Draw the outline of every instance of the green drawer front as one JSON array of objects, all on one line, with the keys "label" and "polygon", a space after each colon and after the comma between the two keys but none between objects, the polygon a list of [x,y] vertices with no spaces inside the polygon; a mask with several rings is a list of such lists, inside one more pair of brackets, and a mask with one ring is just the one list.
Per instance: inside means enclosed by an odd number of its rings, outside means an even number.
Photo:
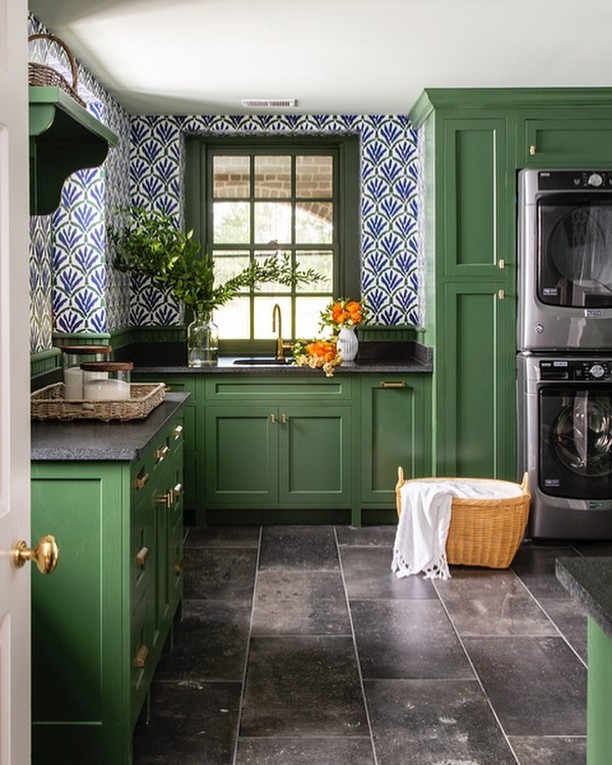
[{"label": "green drawer front", "polygon": [[151,511],[151,500],[150,496],[132,513],[131,530],[131,555],[130,560],[132,609],[137,609],[143,597],[146,597],[149,591],[154,585],[154,566],[155,532],[153,526],[153,515]]},{"label": "green drawer front", "polygon": [[151,600],[148,596],[141,600],[138,607],[132,616],[130,652],[131,672],[131,713],[132,725],[136,722],[149,688],[149,683],[153,673],[154,658],[152,648],[153,637],[152,633]]},{"label": "green drawer front", "polygon": [[348,377],[338,378],[326,378],[321,371],[305,378],[290,380],[275,377],[263,378],[234,377],[226,376],[212,377],[206,380],[206,398],[219,403],[249,399],[265,399],[275,401],[281,398],[285,400],[295,398],[311,400],[321,397],[328,400],[347,399],[351,397],[352,380]]}]

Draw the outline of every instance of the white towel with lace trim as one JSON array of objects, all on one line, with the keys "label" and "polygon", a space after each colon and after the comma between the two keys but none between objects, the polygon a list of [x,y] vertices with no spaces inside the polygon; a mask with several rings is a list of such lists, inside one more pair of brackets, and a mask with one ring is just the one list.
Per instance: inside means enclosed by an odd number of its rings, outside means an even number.
[{"label": "white towel with lace trim", "polygon": [[499,498],[521,495],[521,486],[507,482],[480,480],[471,482],[465,479],[448,480],[432,479],[430,480],[408,481],[401,486],[400,493],[401,511],[396,534],[391,568],[399,579],[424,571],[424,578],[438,578],[446,580],[451,578],[446,553],[446,544],[451,517],[452,497],[475,498]]}]

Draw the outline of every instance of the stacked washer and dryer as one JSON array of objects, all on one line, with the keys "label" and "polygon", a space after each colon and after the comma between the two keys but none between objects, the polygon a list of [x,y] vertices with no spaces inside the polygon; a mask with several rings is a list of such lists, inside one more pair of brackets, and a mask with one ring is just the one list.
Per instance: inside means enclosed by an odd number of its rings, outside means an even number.
[{"label": "stacked washer and dryer", "polygon": [[518,458],[519,476],[528,471],[532,501],[528,537],[555,539],[612,539],[612,170],[527,170],[519,172],[518,199],[518,303],[517,348]]}]

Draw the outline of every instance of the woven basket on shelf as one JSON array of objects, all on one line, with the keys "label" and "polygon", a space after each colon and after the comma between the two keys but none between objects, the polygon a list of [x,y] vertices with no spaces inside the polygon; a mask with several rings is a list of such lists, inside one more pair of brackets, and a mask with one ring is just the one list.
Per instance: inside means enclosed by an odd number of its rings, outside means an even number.
[{"label": "woven basket on shelf", "polygon": [[[509,567],[523,539],[527,523],[531,498],[527,483],[527,473],[520,484],[521,494],[513,497],[484,499],[468,498],[453,498],[450,523],[446,548],[448,564],[455,565],[478,566],[503,569]],[[405,484],[403,469],[399,466],[396,490],[396,506],[398,517],[401,513],[401,487]],[[492,479],[470,479],[466,479],[471,483],[477,482],[491,483]],[[454,479],[438,478],[441,482]],[[498,483],[511,483],[504,481],[494,481]],[[411,479],[415,481],[433,479]]]},{"label": "woven basket on shelf", "polygon": [[122,421],[145,418],[156,407],[164,401],[166,388],[165,383],[137,384],[132,383],[130,387],[130,399],[122,401],[93,401],[64,399],[64,383],[54,383],[31,393],[31,418],[37,420],[59,420],[63,421],[93,419],[105,421],[117,420]]},{"label": "woven basket on shelf", "polygon": [[77,69],[75,60],[68,46],[59,38],[53,35],[40,33],[28,36],[28,42],[38,39],[46,39],[60,46],[68,59],[72,75],[72,85],[55,69],[45,64],[33,62],[28,62],[28,81],[30,86],[48,86],[59,87],[81,105],[85,107],[85,103],[78,94],[77,89]]}]

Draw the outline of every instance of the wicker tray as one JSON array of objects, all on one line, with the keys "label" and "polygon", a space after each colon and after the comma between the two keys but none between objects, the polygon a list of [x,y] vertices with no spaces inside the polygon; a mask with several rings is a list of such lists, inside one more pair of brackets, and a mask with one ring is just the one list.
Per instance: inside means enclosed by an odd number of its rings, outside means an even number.
[{"label": "wicker tray", "polygon": [[[513,497],[485,499],[467,498],[453,498],[451,517],[446,548],[448,564],[455,565],[478,566],[503,569],[509,567],[523,539],[528,517],[531,498],[527,483],[527,473],[520,484],[521,494]],[[398,471],[398,481],[396,487],[396,506],[398,517],[401,513],[401,501],[400,490],[405,481],[402,467]],[[465,479],[474,482],[490,483],[492,479]],[[450,480],[441,477],[439,481]],[[416,481],[429,479],[411,479]]]},{"label": "wicker tray", "polygon": [[85,107],[85,103],[78,94],[77,89],[77,67],[73,56],[68,46],[59,38],[53,35],[40,33],[28,36],[28,42],[38,39],[46,39],[56,44],[62,49],[68,60],[72,75],[72,85],[56,70],[48,65],[34,62],[28,62],[28,82],[30,86],[49,86],[58,87],[69,95],[82,106]]},{"label": "wicker tray", "polygon": [[60,420],[95,419],[105,421],[118,420],[122,421],[145,418],[156,407],[164,401],[166,388],[165,383],[141,384],[130,384],[131,399],[123,401],[101,401],[71,400],[63,398],[64,388],[64,383],[57,383],[34,391],[31,395],[31,418],[37,420]]}]

